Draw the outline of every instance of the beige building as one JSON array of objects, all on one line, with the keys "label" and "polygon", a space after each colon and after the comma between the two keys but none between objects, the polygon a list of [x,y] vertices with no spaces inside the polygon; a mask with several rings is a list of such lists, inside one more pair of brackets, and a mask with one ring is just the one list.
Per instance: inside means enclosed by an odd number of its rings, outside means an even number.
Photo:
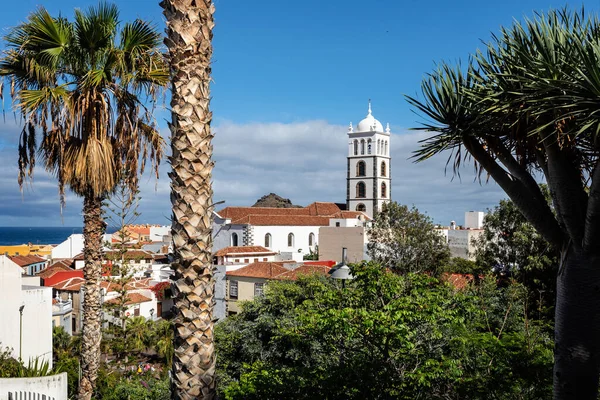
[{"label": "beige building", "polygon": [[320,240],[319,249],[319,260],[332,260],[337,262],[341,262],[342,254],[342,248],[347,248],[347,262],[352,263],[356,263],[369,259],[367,253],[367,247],[368,239],[365,226],[342,227],[330,226],[328,227],[321,227],[319,231]]},{"label": "beige building", "polygon": [[236,270],[226,272],[226,289],[227,315],[240,313],[241,309],[239,305],[240,301],[252,300],[257,296],[262,295],[265,283],[270,279],[274,279],[277,276],[287,272],[290,270],[283,267],[283,262],[255,262]]},{"label": "beige building", "polygon": [[316,261],[309,264],[299,264],[292,261],[281,261],[279,262],[255,262],[236,270],[226,272],[226,301],[227,315],[236,314],[241,311],[240,303],[243,301],[250,301],[263,294],[267,282],[271,280],[296,280],[300,275],[325,274],[329,271],[330,267],[326,265],[315,265]]}]

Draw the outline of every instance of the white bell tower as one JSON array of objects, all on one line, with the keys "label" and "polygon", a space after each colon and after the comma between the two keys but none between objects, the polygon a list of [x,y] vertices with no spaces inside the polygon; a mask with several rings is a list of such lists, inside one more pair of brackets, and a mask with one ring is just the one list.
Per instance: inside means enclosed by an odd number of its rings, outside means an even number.
[{"label": "white bell tower", "polygon": [[391,160],[389,152],[390,148],[390,133],[389,122],[385,130],[380,122],[372,116],[370,99],[366,117],[359,122],[355,131],[351,122],[348,130],[349,142],[349,151],[347,159],[347,209],[353,211],[362,211],[373,219],[381,209],[384,203],[391,201]]}]

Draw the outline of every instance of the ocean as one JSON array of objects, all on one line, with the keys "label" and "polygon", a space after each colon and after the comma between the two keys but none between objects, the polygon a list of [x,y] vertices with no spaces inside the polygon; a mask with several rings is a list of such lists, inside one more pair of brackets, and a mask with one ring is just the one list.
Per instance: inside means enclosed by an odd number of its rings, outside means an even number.
[{"label": "ocean", "polygon": [[[72,234],[82,233],[82,227],[0,227],[0,245],[17,245],[30,243],[35,244],[58,244],[64,241]],[[108,228],[106,233],[114,233],[115,229]]]}]

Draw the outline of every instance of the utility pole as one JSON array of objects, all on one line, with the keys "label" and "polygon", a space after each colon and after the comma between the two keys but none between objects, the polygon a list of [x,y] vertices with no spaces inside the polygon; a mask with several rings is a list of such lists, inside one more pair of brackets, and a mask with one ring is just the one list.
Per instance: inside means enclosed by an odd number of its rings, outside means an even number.
[{"label": "utility pole", "polygon": [[21,305],[19,309],[20,317],[20,332],[19,351],[19,361],[23,362],[22,361],[22,320],[24,307],[24,303],[23,305]]}]

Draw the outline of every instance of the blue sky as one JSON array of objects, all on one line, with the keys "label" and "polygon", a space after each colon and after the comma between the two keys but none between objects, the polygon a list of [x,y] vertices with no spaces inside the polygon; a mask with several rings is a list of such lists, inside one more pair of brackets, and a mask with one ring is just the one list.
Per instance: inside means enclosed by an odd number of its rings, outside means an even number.
[{"label": "blue sky", "polygon": [[[215,17],[212,104],[215,134],[215,201],[226,200],[226,205],[250,205],[263,194],[274,192],[304,205],[314,201],[345,201],[346,126],[351,121],[355,124],[365,116],[368,98],[373,100],[373,114],[383,123],[389,122],[392,128],[392,197],[401,203],[414,204],[442,224],[453,218],[462,224],[464,211],[490,208],[505,196],[495,183],[479,186],[467,170],[460,181],[444,174],[445,156],[416,166],[407,160],[422,135],[407,130],[419,123],[404,99],[405,94],[418,94],[421,80],[440,61],[463,62],[502,25],[510,25],[513,19],[532,15],[533,11],[564,6],[563,2],[509,0],[500,2],[464,1],[327,0],[281,1],[217,0]],[[54,180],[39,170],[32,186],[21,197],[16,184],[16,142],[20,128],[11,116],[9,99],[5,99],[6,123],[0,123],[0,226],[24,226],[81,225],[80,202],[71,195],[61,218]],[[84,8],[97,2],[57,0],[21,0],[5,5],[0,15],[2,34],[25,19],[40,4],[53,13],[70,17],[75,7]],[[167,164],[159,182],[143,179],[140,222],[168,223],[169,208]],[[115,1],[120,8],[122,22],[139,18],[152,21],[163,31],[164,21],[158,1]],[[167,111],[157,112],[157,118],[166,135]],[[587,12],[597,12],[599,2],[587,2]],[[582,3],[570,3],[576,8]]]}]

